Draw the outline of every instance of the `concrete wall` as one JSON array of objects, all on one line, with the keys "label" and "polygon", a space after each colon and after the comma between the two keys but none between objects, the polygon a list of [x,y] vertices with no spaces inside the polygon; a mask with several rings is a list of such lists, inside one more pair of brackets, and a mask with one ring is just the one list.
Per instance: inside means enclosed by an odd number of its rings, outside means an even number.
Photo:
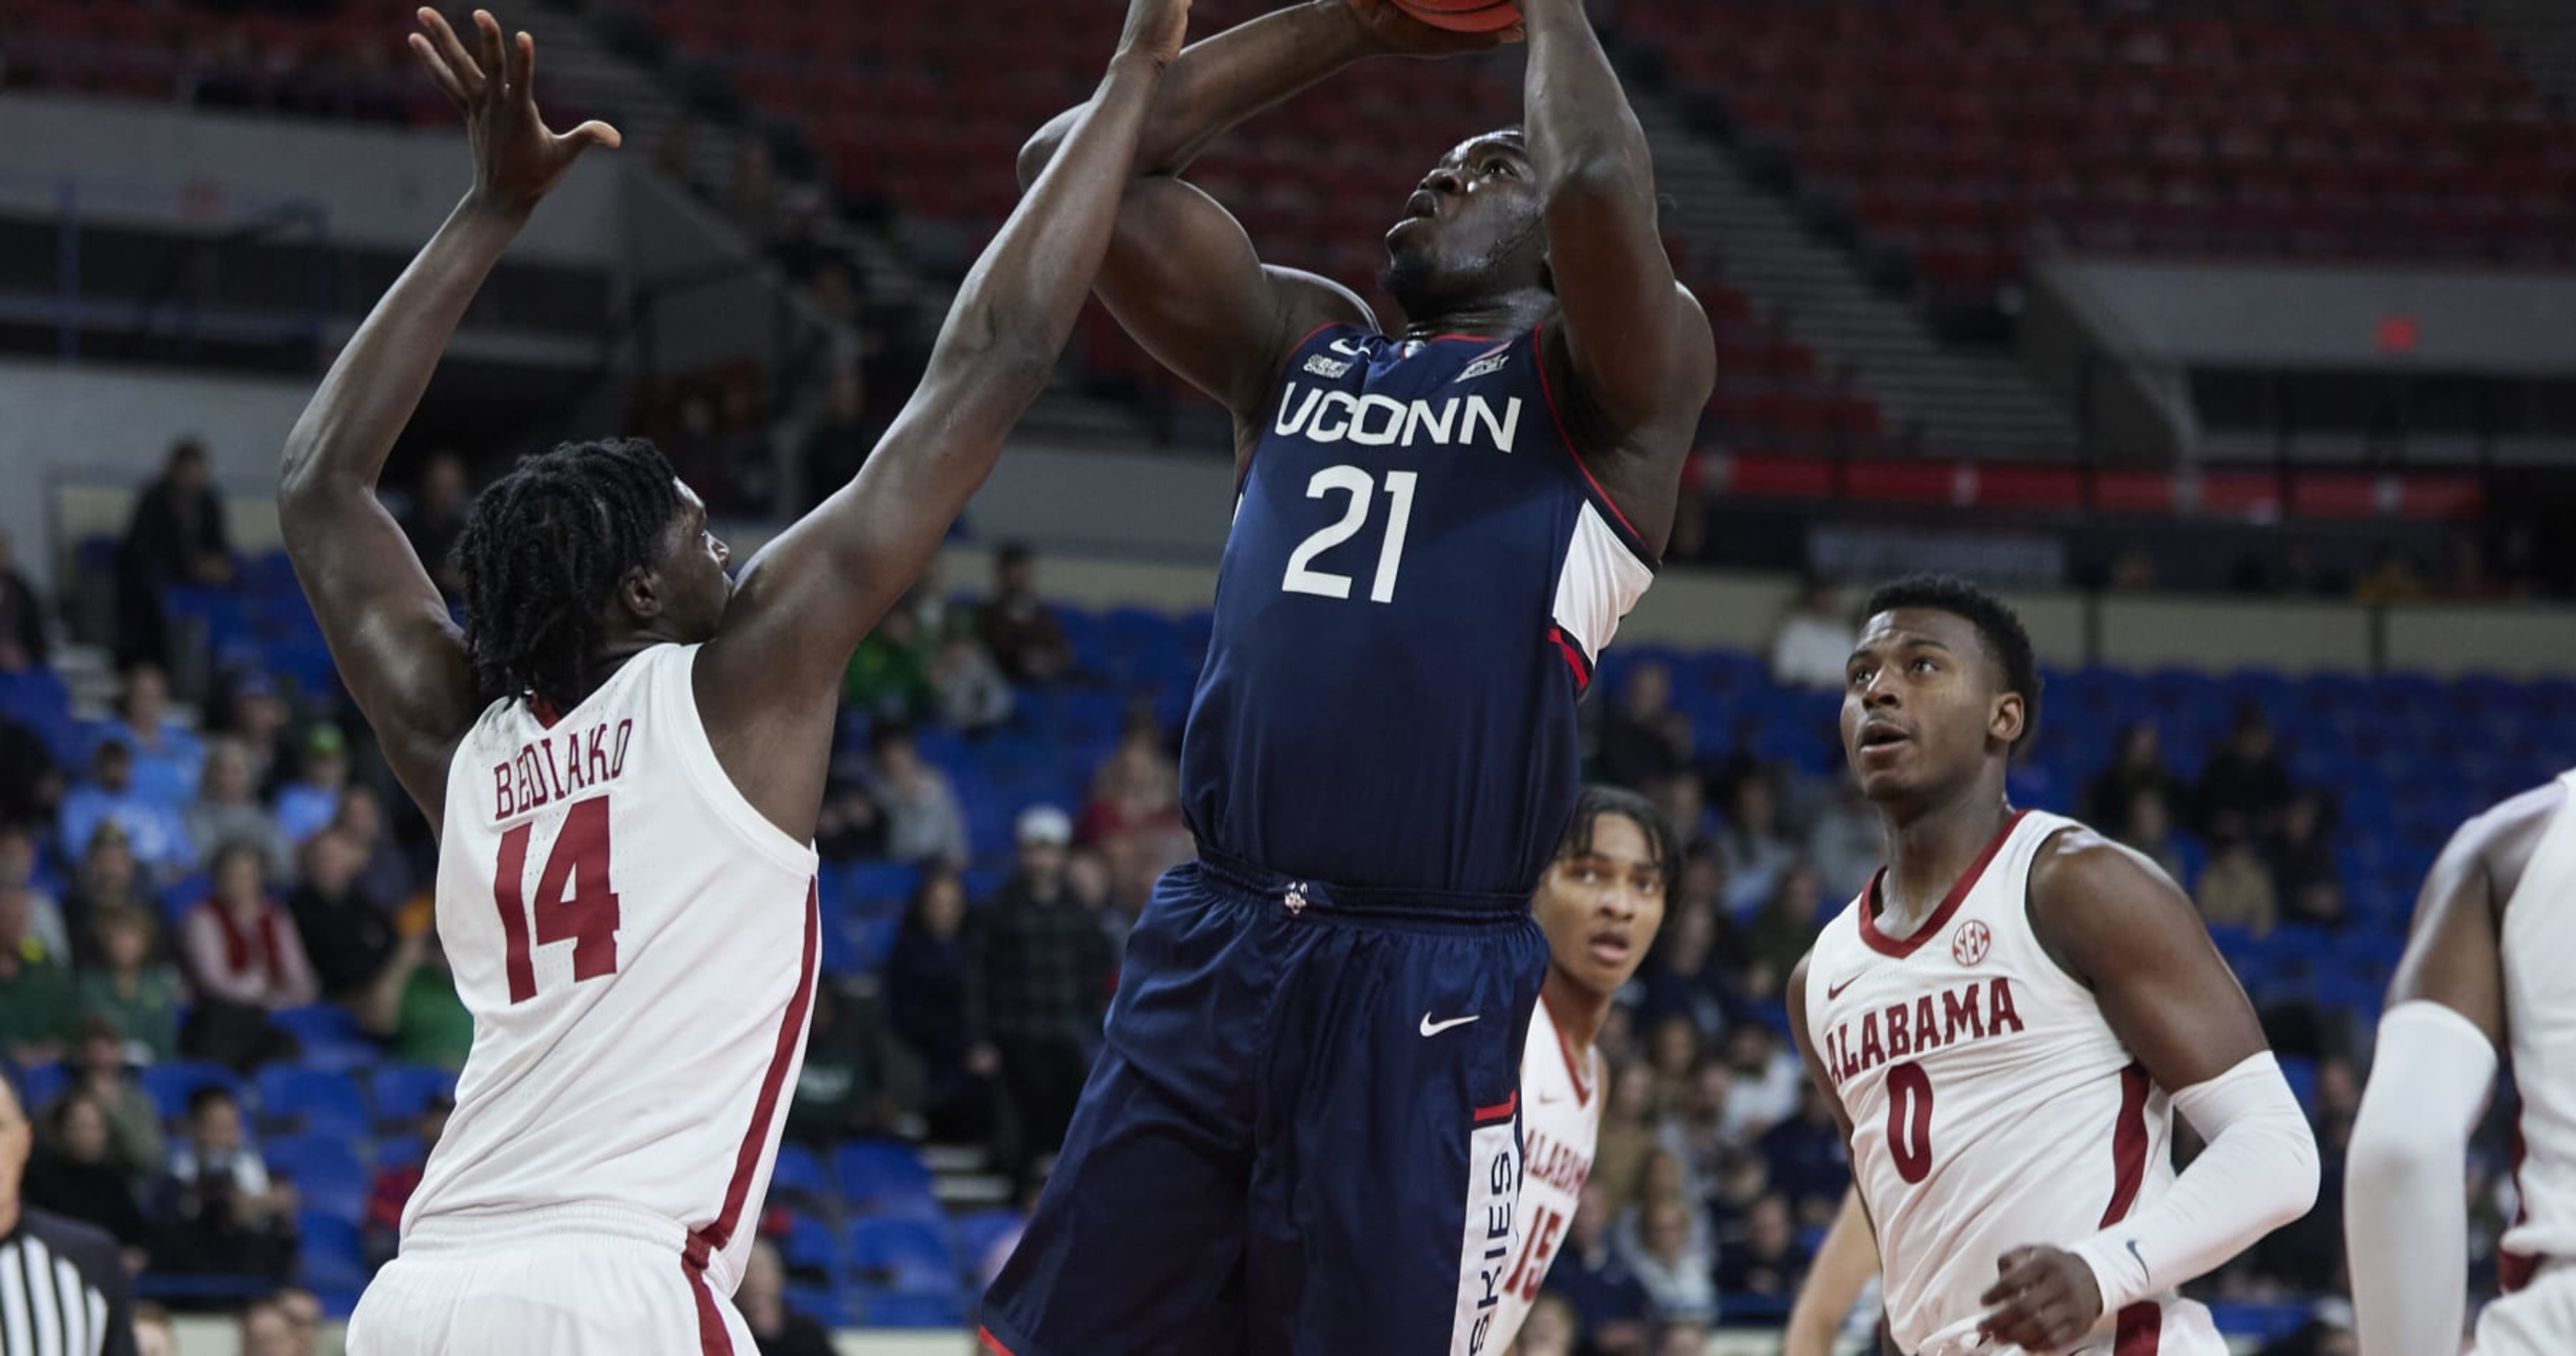
[{"label": "concrete wall", "polygon": [[[2576,278],[2550,274],[2520,275],[2490,271],[2370,270],[2070,261],[2051,270],[2119,317],[2120,328],[2147,355],[2197,366],[2555,375],[2576,374]],[[2417,327],[2413,351],[2393,354],[2381,344],[2380,324],[2393,316],[2411,319]]]}]

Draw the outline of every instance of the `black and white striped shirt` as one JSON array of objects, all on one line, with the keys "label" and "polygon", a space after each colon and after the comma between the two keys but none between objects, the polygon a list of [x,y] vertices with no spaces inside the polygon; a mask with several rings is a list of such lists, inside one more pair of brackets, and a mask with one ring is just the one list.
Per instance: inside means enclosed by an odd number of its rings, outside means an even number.
[{"label": "black and white striped shirt", "polygon": [[130,1288],[115,1241],[105,1232],[65,1217],[23,1207],[16,1228],[0,1238],[0,1356],[135,1356]]}]

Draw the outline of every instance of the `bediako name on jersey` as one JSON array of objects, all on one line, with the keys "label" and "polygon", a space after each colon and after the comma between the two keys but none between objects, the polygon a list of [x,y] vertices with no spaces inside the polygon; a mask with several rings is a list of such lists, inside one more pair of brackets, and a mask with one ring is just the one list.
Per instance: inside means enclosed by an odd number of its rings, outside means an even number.
[{"label": "bediako name on jersey", "polygon": [[522,746],[511,759],[494,765],[496,821],[550,804],[567,796],[613,780],[620,775],[635,723],[629,718],[579,731],[553,732]]},{"label": "bediako name on jersey", "polygon": [[2016,1009],[2009,979],[2000,975],[1981,982],[1971,982],[1943,992],[1871,1008],[1854,1020],[1845,1017],[1825,1038],[1824,1064],[1836,1085],[1891,1060],[1907,1059],[1963,1041],[1987,1039],[2026,1029]]}]

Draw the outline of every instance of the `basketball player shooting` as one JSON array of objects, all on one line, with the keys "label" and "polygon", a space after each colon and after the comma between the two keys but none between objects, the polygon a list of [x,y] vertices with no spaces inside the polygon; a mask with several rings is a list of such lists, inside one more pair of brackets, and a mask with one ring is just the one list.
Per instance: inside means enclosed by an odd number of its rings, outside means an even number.
[{"label": "basketball player shooting", "polygon": [[2472,818],[2451,840],[2423,886],[2410,943],[2389,991],[2370,1076],[2349,1149],[2345,1206],[2357,1331],[2363,1356],[2450,1355],[2460,1348],[2467,1281],[2467,1223],[2462,1191],[2468,1140],[2493,1090],[2500,1051],[2509,1049],[2519,1098],[2519,1215],[2502,1240],[2501,1279],[2506,1293],[2478,1315],[2475,1348],[2481,1356],[2532,1356],[2576,1350],[2576,1280],[2564,1261],[2576,1253],[2576,1056],[2576,981],[2567,964],[2571,898],[2576,900],[2576,772]]},{"label": "basketball player shooting", "polygon": [[348,1335],[353,1353],[686,1353],[753,1350],[731,1304],[778,1143],[781,1094],[797,1080],[817,960],[813,836],[843,667],[862,636],[914,579],[1046,380],[1106,248],[1147,101],[1183,34],[1188,0],[1133,0],[1120,49],[1050,172],[1032,189],[965,282],[917,391],[858,476],[775,540],[733,580],[701,503],[648,442],[574,443],[528,459],[479,498],[458,549],[469,601],[461,633],[374,489],[383,464],[478,287],[541,200],[585,151],[619,142],[604,124],[550,132],[534,103],[535,45],[477,11],[473,49],[427,8],[410,43],[469,126],[473,187],[344,349],[288,440],[278,501],[285,541],[344,678],[407,792],[441,831],[436,923],[476,1030],[453,1116],[404,1217],[402,1252],[366,1292]]},{"label": "basketball player shooting", "polygon": [[[2175,1291],[2311,1207],[2320,1171],[2312,1135],[2242,992],[2185,895],[2149,861],[2074,821],[2007,804],[2006,763],[2036,722],[2040,692],[2029,638],[2008,606],[1963,581],[1917,577],[1878,590],[1849,663],[1840,725],[1848,766],[1882,817],[1889,864],[1825,930],[1785,985],[1789,1014],[1812,1079],[1833,1098],[1882,1259],[1888,1324],[1898,1350],[1920,1356],[1983,1352],[2222,1356],[2227,1349],[2205,1309]],[[2180,1110],[2209,1145],[2177,1178],[2169,1150],[2172,1111]]]},{"label": "basketball player shooting", "polygon": [[1487,1348],[1508,1350],[1532,1310],[1577,1206],[1596,1151],[1605,1093],[1603,1058],[1596,1045],[1616,992],[1634,977],[1679,889],[1680,846],[1669,820],[1644,797],[1616,787],[1585,787],[1574,819],[1532,902],[1532,913],[1548,939],[1549,965],[1523,1055],[1521,1081],[1526,1162],[1518,1204],[1523,1240],[1504,1282],[1504,1296]]},{"label": "basketball player shooting", "polygon": [[[1529,901],[1573,813],[1580,782],[1576,704],[1617,624],[1651,581],[1714,364],[1710,327],[1663,253],[1647,143],[1578,0],[1526,3],[1526,127],[1475,135],[1444,152],[1406,195],[1391,184],[1385,284],[1406,314],[1392,335],[1347,287],[1263,262],[1235,218],[1179,175],[1201,148],[1238,122],[1366,56],[1491,45],[1432,30],[1380,0],[1316,0],[1253,21],[1185,51],[1157,93],[1098,290],[1122,323],[1158,359],[1233,411],[1239,494],[1215,598],[1216,623],[1185,733],[1181,793],[1200,859],[1164,877],[1132,937],[1100,1058],[1023,1242],[987,1296],[986,1341],[1018,1356],[1229,1352],[1487,1352],[1518,1237],[1519,1067],[1548,959]],[[1023,181],[1061,156],[1062,119],[1023,150]],[[1378,136],[1382,129],[1343,123],[1315,136]]]}]

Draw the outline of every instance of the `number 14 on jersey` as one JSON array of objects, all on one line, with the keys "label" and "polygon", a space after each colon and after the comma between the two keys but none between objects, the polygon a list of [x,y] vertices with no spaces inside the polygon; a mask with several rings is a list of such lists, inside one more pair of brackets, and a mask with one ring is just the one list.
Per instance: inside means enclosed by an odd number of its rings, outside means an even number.
[{"label": "number 14 on jersey", "polygon": [[[571,803],[546,861],[536,891],[533,924],[534,945],[573,941],[573,978],[576,983],[615,973],[618,962],[616,936],[620,924],[619,898],[612,884],[608,797],[603,794]],[[531,914],[524,894],[532,824],[523,823],[510,829],[502,839],[495,874],[495,899],[505,939],[505,968],[511,1003],[525,1002],[537,994],[532,955]]]}]

